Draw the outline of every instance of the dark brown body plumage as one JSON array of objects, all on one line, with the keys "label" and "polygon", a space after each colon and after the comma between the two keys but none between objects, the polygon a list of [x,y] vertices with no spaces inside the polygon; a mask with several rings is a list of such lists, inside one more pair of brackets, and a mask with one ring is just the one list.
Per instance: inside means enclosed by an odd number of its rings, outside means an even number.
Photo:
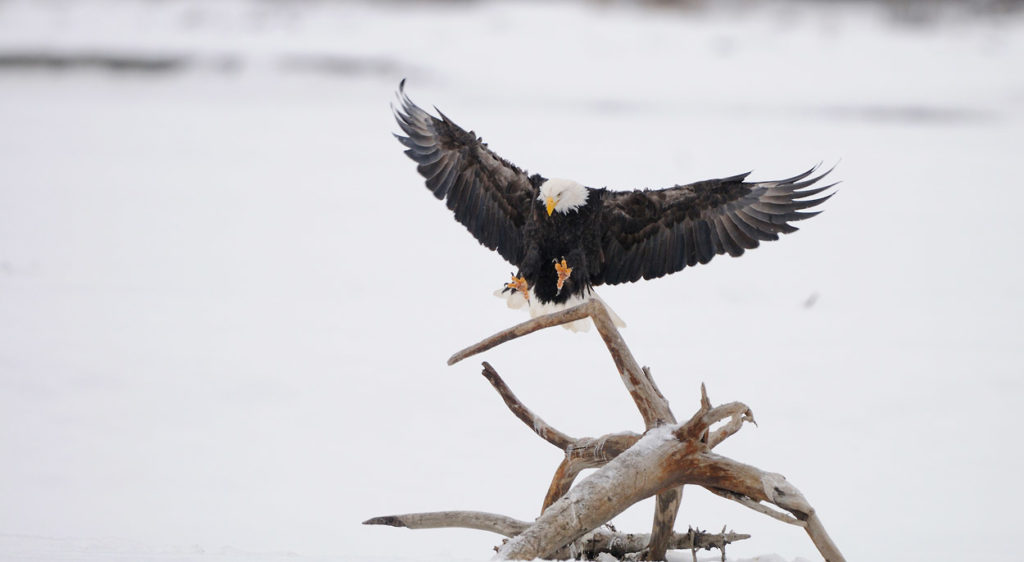
[{"label": "dark brown body plumage", "polygon": [[[580,296],[595,284],[592,269],[600,269],[603,262],[601,240],[603,230],[601,221],[605,190],[590,190],[587,203],[577,209],[567,213],[555,212],[549,216],[542,202],[536,201],[533,206],[534,210],[523,231],[526,247],[523,257],[516,265],[520,273],[534,290],[535,296],[542,302],[564,303],[572,296]],[[563,258],[574,271],[560,291],[557,287],[558,276],[553,264]]]}]

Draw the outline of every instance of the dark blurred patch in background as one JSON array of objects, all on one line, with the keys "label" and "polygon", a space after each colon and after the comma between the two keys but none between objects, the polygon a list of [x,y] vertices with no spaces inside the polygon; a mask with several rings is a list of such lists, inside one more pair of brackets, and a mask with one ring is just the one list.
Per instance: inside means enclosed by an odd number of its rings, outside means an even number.
[{"label": "dark blurred patch in background", "polygon": [[[191,33],[227,25],[232,32],[244,28],[261,33],[304,31],[324,13],[337,12],[333,8],[377,5],[383,9],[434,6],[443,9],[497,4],[516,5],[516,0],[383,0],[371,3],[348,0],[243,0],[221,3],[207,3],[184,0],[132,0],[110,4],[94,2],[71,3],[45,0],[38,2],[0,2],[0,25],[9,31],[0,37],[0,73],[35,72],[96,72],[143,75],[175,74],[193,70],[232,75],[255,65],[286,73],[328,75],[338,77],[392,77],[414,75],[416,68],[387,56],[363,56],[334,52],[330,47],[318,49],[305,45],[256,53],[245,45],[233,45],[228,41],[211,49],[208,41],[201,44],[180,40]],[[577,4],[630,10],[698,14],[733,12],[738,16],[758,10],[771,10],[781,14],[800,14],[810,7],[830,7],[872,10],[898,24],[909,26],[934,26],[970,18],[996,19],[1022,10],[1024,0],[580,0],[576,2],[550,2],[551,5]],[[108,9],[145,15],[182,34],[171,42],[157,35],[150,41],[120,35],[122,21],[103,22]],[[10,33],[11,27],[3,26],[6,15],[33,12],[32,22],[45,31]],[[726,55],[732,45],[727,40],[718,46]],[[64,37],[59,31],[67,27],[78,31]]]}]

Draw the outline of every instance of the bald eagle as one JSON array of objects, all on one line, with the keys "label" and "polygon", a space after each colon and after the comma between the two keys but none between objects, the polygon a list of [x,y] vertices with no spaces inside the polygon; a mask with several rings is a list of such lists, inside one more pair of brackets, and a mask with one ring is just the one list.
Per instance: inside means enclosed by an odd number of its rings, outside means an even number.
[{"label": "bald eagle", "polygon": [[[426,186],[485,247],[494,250],[518,269],[502,292],[528,307],[534,316],[578,304],[596,296],[592,287],[658,278],[710,260],[720,254],[739,256],[763,242],[798,229],[789,223],[815,216],[819,211],[803,211],[826,201],[832,194],[810,199],[833,186],[811,187],[829,172],[814,175],[816,167],[785,180],[747,182],[748,173],[655,190],[612,191],[604,188],[590,188],[572,180],[531,175],[491,151],[482,139],[460,127],[439,111],[436,118],[413,103],[404,92],[404,79],[398,89],[399,108],[392,107],[403,135],[395,135],[426,181]],[[584,323],[569,328],[586,329]]]}]

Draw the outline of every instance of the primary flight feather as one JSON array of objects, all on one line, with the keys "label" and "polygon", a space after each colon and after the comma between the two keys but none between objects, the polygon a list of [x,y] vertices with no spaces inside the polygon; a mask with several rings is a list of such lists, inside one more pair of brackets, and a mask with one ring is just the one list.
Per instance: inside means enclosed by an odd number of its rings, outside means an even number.
[{"label": "primary flight feather", "polygon": [[524,298],[534,316],[595,298],[592,287],[661,277],[727,253],[733,256],[798,229],[789,223],[816,215],[819,211],[807,211],[828,199],[831,194],[813,198],[834,185],[812,187],[829,172],[814,175],[815,168],[781,181],[748,182],[746,174],[653,190],[616,191],[586,187],[572,180],[531,175],[491,151],[472,131],[467,132],[439,111],[436,118],[413,103],[404,92],[404,79],[398,90],[399,104],[394,113],[404,136],[396,135],[431,190],[482,245],[496,251],[519,270],[504,290],[508,295]]}]

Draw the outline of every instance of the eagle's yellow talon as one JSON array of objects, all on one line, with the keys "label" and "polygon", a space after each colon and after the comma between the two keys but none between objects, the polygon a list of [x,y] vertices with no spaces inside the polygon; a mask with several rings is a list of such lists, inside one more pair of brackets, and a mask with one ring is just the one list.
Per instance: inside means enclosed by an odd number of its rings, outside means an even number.
[{"label": "eagle's yellow talon", "polygon": [[505,284],[506,289],[517,291],[527,300],[529,300],[528,284],[524,277],[517,277],[513,276],[512,281]]},{"label": "eagle's yellow talon", "polygon": [[558,291],[561,291],[566,280],[568,280],[572,272],[572,268],[568,266],[567,261],[563,258],[560,263],[558,262],[555,263],[555,268],[558,275],[558,278],[556,287]]}]

